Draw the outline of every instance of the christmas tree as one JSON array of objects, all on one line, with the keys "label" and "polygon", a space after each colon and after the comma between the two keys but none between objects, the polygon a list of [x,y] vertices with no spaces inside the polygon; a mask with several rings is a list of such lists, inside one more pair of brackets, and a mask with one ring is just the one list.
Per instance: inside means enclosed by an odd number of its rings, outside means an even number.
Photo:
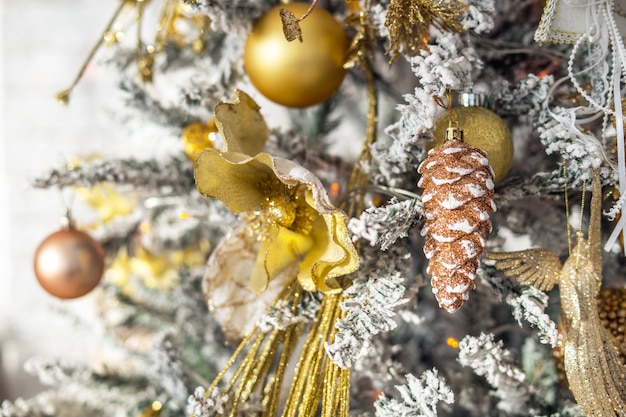
[{"label": "christmas tree", "polygon": [[96,362],[75,363],[48,357],[32,358],[26,367],[49,388],[31,398],[2,402],[1,416],[304,416],[626,416],[624,242],[626,170],[622,94],[626,57],[622,36],[626,11],[615,1],[582,2],[487,0],[331,0],[300,3],[252,0],[123,0],[111,5],[112,17],[74,80],[55,97],[69,107],[86,69],[96,67],[116,78],[114,122],[124,125],[128,135],[166,137],[170,145],[156,153],[114,156],[85,153],[43,172],[31,182],[35,189],[57,189],[71,197],[64,226],[44,239],[34,253],[35,277],[52,298],[73,299],[89,294],[107,339]]}]

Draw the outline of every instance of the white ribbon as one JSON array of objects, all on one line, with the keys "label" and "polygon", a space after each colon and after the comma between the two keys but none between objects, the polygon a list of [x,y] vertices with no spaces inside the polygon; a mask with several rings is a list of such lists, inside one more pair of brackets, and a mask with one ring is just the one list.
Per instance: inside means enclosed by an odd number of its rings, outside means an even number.
[{"label": "white ribbon", "polygon": [[[605,9],[604,12],[613,48],[614,59],[613,80],[613,95],[615,112],[614,113],[617,139],[618,167],[618,175],[620,196],[625,195],[626,191],[626,163],[624,137],[624,123],[621,96],[621,79],[622,73],[626,74],[626,52],[619,32],[612,13],[613,7],[613,1],[609,0],[604,5]],[[622,215],[620,218],[604,246],[604,250],[609,251],[615,243],[621,232],[625,230],[626,224],[626,216]],[[623,213],[625,205],[623,202],[619,212]],[[626,256],[626,244],[623,249]]]}]

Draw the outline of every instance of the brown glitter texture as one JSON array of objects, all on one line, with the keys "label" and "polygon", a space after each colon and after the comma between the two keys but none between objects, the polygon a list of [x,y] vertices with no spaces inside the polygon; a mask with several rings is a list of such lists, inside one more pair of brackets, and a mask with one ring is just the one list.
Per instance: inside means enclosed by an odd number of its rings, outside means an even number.
[{"label": "brown glitter texture", "polygon": [[429,260],[428,271],[431,275],[432,289],[441,307],[450,312],[456,311],[469,296],[469,292],[475,288],[474,279],[487,234],[491,231],[490,214],[496,209],[492,199],[494,194],[493,171],[487,161],[485,152],[466,143],[454,140],[449,140],[439,147],[432,149],[418,170],[422,177],[417,185],[425,190],[422,195],[425,215],[425,221],[421,234],[425,236],[424,253]]}]

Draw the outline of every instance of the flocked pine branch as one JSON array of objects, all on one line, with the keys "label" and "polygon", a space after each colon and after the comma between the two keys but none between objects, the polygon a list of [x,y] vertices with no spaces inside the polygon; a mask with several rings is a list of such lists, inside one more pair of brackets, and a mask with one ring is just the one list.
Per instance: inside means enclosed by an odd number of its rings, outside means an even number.
[{"label": "flocked pine branch", "polygon": [[488,383],[495,388],[493,394],[498,400],[497,408],[512,415],[521,414],[527,415],[530,396],[528,387],[525,383],[525,377],[523,372],[513,364],[508,351],[504,349],[501,341],[496,342],[492,334],[481,333],[479,337],[468,335],[459,342],[459,351],[458,360],[461,365],[471,367],[477,375],[484,376]]},{"label": "flocked pine branch", "polygon": [[[371,339],[379,333],[394,329],[398,325],[394,319],[395,315],[394,308],[408,301],[404,296],[405,288],[404,284],[405,278],[401,270],[394,269],[384,258],[376,256],[372,253],[370,258],[378,259],[378,261],[370,271],[363,272],[356,277],[350,287],[344,292],[346,300],[341,303],[341,308],[346,316],[336,322],[335,326],[338,330],[333,343],[325,345],[326,352],[337,365],[343,368],[350,368],[353,362],[365,354],[370,347]],[[403,258],[408,261],[409,256],[407,252]],[[402,262],[402,257],[397,261]]]},{"label": "flocked pine branch", "polygon": [[191,387],[190,381],[185,372],[186,367],[181,356],[180,348],[176,344],[175,338],[171,332],[164,332],[156,336],[152,344],[150,374],[153,375],[153,379],[167,394],[169,398],[169,406],[174,409],[183,410]]},{"label": "flocked pine branch", "polygon": [[[153,96],[149,89],[143,84],[134,78],[127,78],[120,81],[119,86],[121,91],[125,92],[125,108],[130,113],[130,109],[135,109],[147,118],[153,123],[160,125],[169,129],[181,129],[193,122],[197,122],[196,118],[191,114],[187,112],[179,106],[169,105],[164,104],[161,100]],[[124,116],[128,117],[128,113]]]},{"label": "flocked pine branch", "polygon": [[399,201],[393,197],[384,207],[371,207],[367,209],[357,218],[350,219],[348,227],[354,238],[359,238],[368,242],[373,246],[375,245],[380,246],[381,250],[385,251],[399,239],[408,236],[408,233],[411,228],[423,214],[423,207],[421,199],[417,198],[403,201]]},{"label": "flocked pine branch", "polygon": [[83,365],[76,365],[61,361],[54,361],[38,359],[32,359],[24,365],[28,371],[38,376],[42,383],[55,386],[55,390],[43,393],[34,399],[28,401],[4,402],[0,411],[0,415],[9,417],[36,416],[55,416],[64,417],[84,413],[87,409],[108,416],[117,416],[128,415],[129,410],[139,410],[158,398],[158,394],[141,376],[119,375],[109,372],[105,373],[92,371]]},{"label": "flocked pine branch", "polygon": [[87,163],[70,170],[66,168],[54,169],[38,178],[32,182],[34,187],[39,188],[78,186],[90,187],[101,182],[110,182],[120,185],[130,185],[135,190],[159,191],[171,194],[185,194],[195,190],[195,185],[192,165],[187,158],[180,157],[170,157],[162,161],[158,160],[115,159],[105,160],[91,163]]},{"label": "flocked pine branch", "polygon": [[507,295],[506,301],[512,308],[513,317],[517,320],[518,324],[522,327],[522,319],[527,321],[531,326],[536,328],[537,334],[541,343],[548,344],[552,347],[556,346],[558,336],[558,332],[555,323],[545,311],[548,305],[548,297],[546,294],[532,286],[523,288],[520,293],[516,295],[512,294]]},{"label": "flocked pine branch", "polygon": [[452,404],[454,400],[454,395],[452,391],[446,384],[443,378],[439,377],[437,369],[433,368],[424,372],[419,379],[410,374],[406,375],[407,384],[395,387],[400,392],[401,401],[381,395],[380,399],[375,403],[376,413],[376,417],[433,417],[438,416],[437,407],[440,402],[448,404]]},{"label": "flocked pine branch", "polygon": [[[544,145],[546,154],[558,153],[567,163],[568,185],[572,187],[580,187],[583,182],[590,183],[592,169],[601,167],[603,161],[606,157],[602,144],[593,133],[584,131],[576,123],[578,108],[555,107],[551,109],[546,108],[539,114],[536,126],[541,141]],[[601,168],[601,175],[605,177],[608,173],[606,168]]]},{"label": "flocked pine branch", "polygon": [[[555,323],[552,319],[545,311],[548,307],[549,297],[543,292],[531,286],[521,286],[513,280],[496,274],[487,272],[488,267],[484,266],[478,269],[478,273],[491,287],[498,295],[500,299],[504,301],[511,306],[513,316],[520,327],[523,326],[523,319],[536,330],[537,335],[541,343],[549,345],[553,347],[556,345],[558,334]],[[486,261],[486,263],[491,263],[491,261]]]},{"label": "flocked pine branch", "polygon": [[194,7],[200,13],[206,14],[211,19],[211,29],[215,31],[226,32],[237,32],[244,33],[249,30],[254,22],[268,6],[262,2],[251,0],[184,0],[184,2]]},{"label": "flocked pine branch", "polygon": [[436,114],[441,110],[437,103],[433,100],[433,96],[444,97],[446,90],[462,90],[472,84],[474,70],[478,71],[483,65],[472,46],[464,43],[458,34],[444,33],[434,39],[427,49],[421,50],[419,55],[409,58],[411,68],[419,83],[412,94],[408,94],[403,96],[407,104],[398,104],[395,109],[401,114],[399,120],[386,128],[385,132],[394,139],[387,151],[390,155],[390,160],[411,160],[405,154],[411,145],[431,139],[431,132],[434,127]]},{"label": "flocked pine branch", "polygon": [[224,414],[225,409],[224,405],[228,404],[229,397],[225,394],[221,394],[219,390],[212,390],[208,397],[205,398],[206,390],[203,386],[198,386],[188,398],[186,409],[188,415],[195,417],[213,417]]},{"label": "flocked pine branch", "polygon": [[261,317],[257,324],[260,330],[264,332],[269,332],[272,330],[285,330],[288,326],[300,323],[307,323],[313,321],[317,316],[321,303],[320,296],[315,293],[303,293],[299,304],[293,313],[291,303],[286,302],[279,306],[270,306],[266,314]]},{"label": "flocked pine branch", "polygon": [[508,116],[527,115],[533,120],[545,106],[550,97],[550,90],[554,83],[553,76],[547,76],[540,78],[533,74],[530,74],[515,85],[507,81],[503,81],[490,93],[489,98],[490,109],[502,116]]},{"label": "flocked pine branch", "polygon": [[468,7],[462,20],[461,19],[461,24],[466,31],[472,31],[478,34],[487,33],[493,29],[494,25],[493,15],[495,11],[495,0],[468,0],[467,3]]}]

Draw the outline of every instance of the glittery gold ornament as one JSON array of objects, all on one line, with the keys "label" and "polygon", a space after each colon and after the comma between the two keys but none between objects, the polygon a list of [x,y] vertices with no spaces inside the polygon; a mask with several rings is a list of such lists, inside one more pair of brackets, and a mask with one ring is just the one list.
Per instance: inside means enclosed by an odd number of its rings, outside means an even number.
[{"label": "glittery gold ornament", "polygon": [[462,141],[453,138],[461,139],[461,131],[451,127],[447,132],[449,139],[442,145],[430,151],[427,158],[417,169],[422,176],[418,185],[424,189],[422,196],[425,220],[421,233],[426,236],[424,252],[428,261],[427,272],[431,274],[432,289],[441,307],[450,312],[456,311],[469,296],[469,291],[475,288],[474,279],[487,234],[491,231],[490,214],[496,209],[493,200],[493,174],[484,152]]},{"label": "glittery gold ornament", "polygon": [[541,289],[549,290],[556,284],[560,286],[561,318],[564,367],[570,389],[580,407],[586,415],[603,417],[626,416],[626,380],[624,376],[624,365],[620,357],[618,340],[604,327],[598,311],[599,285],[602,279],[601,224],[601,186],[598,172],[593,172],[593,195],[591,203],[591,214],[587,240],[584,239],[582,231],[578,233],[577,244],[562,267],[558,257],[554,252],[544,249],[537,249],[507,253],[487,253],[488,258],[496,260],[496,268],[504,270],[507,276],[515,276],[523,283],[536,286]]},{"label": "glittery gold ornament", "polygon": [[307,18],[299,22],[302,33],[303,42],[288,42],[285,38],[280,16],[280,9],[287,9],[298,17],[310,9],[307,3],[290,3],[275,7],[265,14],[254,26],[246,41],[244,55],[244,67],[253,85],[267,98],[277,103],[291,107],[306,107],[323,102],[332,96],[342,83],[346,71],[343,67],[348,46],[348,40],[342,27],[330,13],[318,7],[313,10]]},{"label": "glittery gold ornament", "polygon": [[198,155],[203,149],[210,148],[214,148],[215,135],[219,132],[214,120],[211,120],[207,123],[192,123],[183,130],[181,137],[185,153],[191,161],[194,161]]},{"label": "glittery gold ornament", "polygon": [[615,339],[619,347],[622,359],[626,365],[626,288],[614,288],[610,289],[605,289],[600,292],[597,300],[600,319],[603,325],[611,334]]},{"label": "glittery gold ornament", "polygon": [[486,152],[489,163],[494,171],[494,183],[498,184],[507,173],[512,163],[514,151],[512,137],[509,129],[505,122],[497,115],[488,109],[477,106],[455,107],[441,115],[436,122],[433,134],[435,139],[428,145],[434,147],[442,143],[445,131],[450,121],[450,111],[454,113],[453,116],[462,128],[465,142]]},{"label": "glittery gold ornament", "polygon": [[55,297],[66,299],[78,298],[88,293],[96,287],[100,281],[104,270],[105,253],[100,243],[87,234],[70,226],[51,234],[41,242],[34,255],[34,267],[35,275],[42,288]]},{"label": "glittery gold ornament", "polygon": [[77,187],[76,190],[77,197],[84,201],[92,207],[97,210],[100,218],[100,222],[106,223],[116,218],[130,215],[137,207],[137,198],[128,193],[122,194],[109,183],[102,182],[90,187]]}]

